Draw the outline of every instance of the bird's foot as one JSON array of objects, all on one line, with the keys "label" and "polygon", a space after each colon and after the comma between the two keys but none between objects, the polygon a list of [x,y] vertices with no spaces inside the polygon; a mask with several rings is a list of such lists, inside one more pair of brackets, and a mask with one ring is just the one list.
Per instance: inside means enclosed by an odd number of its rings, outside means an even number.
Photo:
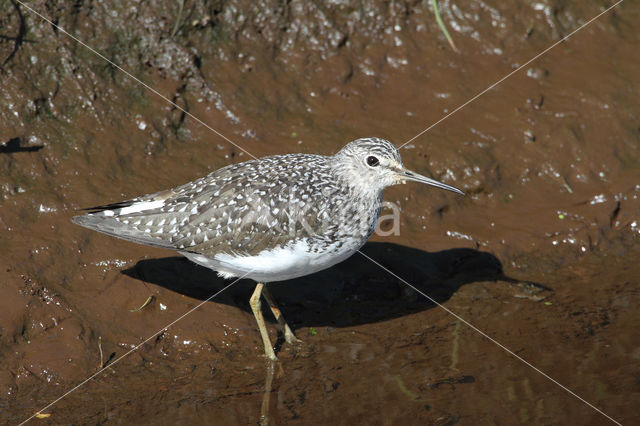
[{"label": "bird's foot", "polygon": [[272,354],[265,353],[265,356],[268,360],[276,362],[279,361],[278,357],[274,354],[276,353],[270,353]]},{"label": "bird's foot", "polygon": [[289,344],[294,344],[304,342],[302,340],[297,338],[290,328],[286,325],[284,332],[285,341]]}]

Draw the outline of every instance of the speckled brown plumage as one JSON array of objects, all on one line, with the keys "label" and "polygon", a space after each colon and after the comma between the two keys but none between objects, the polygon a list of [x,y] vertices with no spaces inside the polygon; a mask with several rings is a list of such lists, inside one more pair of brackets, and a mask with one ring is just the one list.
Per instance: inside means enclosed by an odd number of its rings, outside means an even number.
[{"label": "speckled brown plumage", "polygon": [[258,282],[250,301],[263,341],[267,358],[277,360],[261,312],[260,297],[264,296],[281,327],[286,341],[290,343],[297,341],[291,329],[286,323],[264,283],[291,279],[325,269],[349,257],[363,245],[373,232],[380,212],[383,190],[388,186],[412,180],[459,192],[452,187],[406,170],[395,147],[387,141],[376,138],[365,138],[351,142],[333,156],[298,154],[279,155],[228,166],[187,184],[168,190],[118,203],[92,208],[89,214],[72,218],[74,223],[114,236],[139,243],[177,250],[192,261],[214,270],[224,277],[247,277]]},{"label": "speckled brown plumage", "polygon": [[[75,223],[111,235],[139,243],[178,250],[191,259],[215,270],[227,277],[239,276],[258,262],[257,270],[264,269],[263,273],[249,273],[248,277],[266,281],[286,279],[323,269],[347,257],[361,247],[373,232],[380,209],[384,186],[398,182],[397,172],[403,168],[398,151],[388,142],[375,137],[353,141],[334,156],[299,154],[278,155],[228,166],[187,184],[168,190],[122,202],[93,208],[89,214],[72,218]],[[282,268],[261,265],[266,262],[279,262],[270,255],[277,253],[283,258],[283,250],[292,255],[305,257],[300,261],[284,259]],[[368,165],[365,160],[373,156],[382,164]],[[249,259],[246,267],[237,263]],[[291,261],[298,266],[289,269]]]}]

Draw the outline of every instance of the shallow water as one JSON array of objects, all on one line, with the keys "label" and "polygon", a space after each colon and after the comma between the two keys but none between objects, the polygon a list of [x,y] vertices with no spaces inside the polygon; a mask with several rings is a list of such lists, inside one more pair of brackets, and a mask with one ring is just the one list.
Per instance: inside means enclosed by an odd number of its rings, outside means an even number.
[{"label": "shallow water", "polygon": [[[333,153],[350,140],[370,134],[403,143],[604,9],[595,4],[550,1],[518,3],[441,1],[441,14],[461,53],[451,51],[426,4],[363,2],[353,5],[293,3],[285,7],[250,2],[186,3],[181,16],[174,2],[116,3],[72,6],[64,3],[33,6],[242,147],[237,148],[151,93],[21,7],[7,1],[0,6],[0,99],[0,280],[0,420],[13,423],[26,418],[223,287],[226,282],[168,251],[139,246],[78,228],[68,221],[78,208],[115,201],[175,186],[233,162],[283,152]],[[638,10],[626,2],[402,149],[405,165],[465,190],[466,198],[413,184],[389,189],[384,198],[401,206],[400,236],[374,237],[365,253],[624,425],[637,422],[638,372],[640,193],[638,110]],[[270,423],[561,423],[602,424],[607,419],[360,255],[311,277],[273,285],[273,292],[303,345],[281,345],[269,392],[264,393],[270,374],[262,355],[262,345],[248,303],[252,282],[236,284],[46,411],[50,423],[174,423],[179,422]]]}]

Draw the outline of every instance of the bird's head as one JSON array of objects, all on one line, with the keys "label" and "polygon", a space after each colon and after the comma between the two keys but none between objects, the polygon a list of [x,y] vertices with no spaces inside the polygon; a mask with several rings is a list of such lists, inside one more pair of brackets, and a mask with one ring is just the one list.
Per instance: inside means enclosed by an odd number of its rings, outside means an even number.
[{"label": "bird's head", "polygon": [[371,138],[362,138],[351,142],[334,155],[336,173],[350,185],[357,187],[359,191],[364,192],[372,191],[378,194],[387,187],[409,181],[414,181],[455,192],[464,195],[462,191],[454,187],[424,176],[406,169],[403,164],[399,153],[395,146],[386,140],[375,137]]}]

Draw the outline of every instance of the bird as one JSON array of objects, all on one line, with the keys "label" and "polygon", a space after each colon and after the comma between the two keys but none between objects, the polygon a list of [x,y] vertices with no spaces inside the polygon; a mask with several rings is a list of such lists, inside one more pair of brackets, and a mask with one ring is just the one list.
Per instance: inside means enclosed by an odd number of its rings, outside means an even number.
[{"label": "bird", "polygon": [[281,154],[229,165],[184,185],[120,202],[88,208],[86,214],[72,217],[73,223],[105,234],[145,245],[175,250],[197,264],[215,271],[223,278],[249,278],[257,283],[249,301],[264,345],[265,356],[271,360],[277,360],[265,323],[261,307],[261,295],[265,299],[280,327],[285,341],[291,344],[299,342],[268,289],[267,284],[305,276],[328,268],[348,258],[361,248],[373,233],[382,207],[384,188],[413,181],[465,195],[459,189],[409,170],[404,166],[398,149],[389,141],[374,136],[351,141],[333,155],[299,154]]}]

